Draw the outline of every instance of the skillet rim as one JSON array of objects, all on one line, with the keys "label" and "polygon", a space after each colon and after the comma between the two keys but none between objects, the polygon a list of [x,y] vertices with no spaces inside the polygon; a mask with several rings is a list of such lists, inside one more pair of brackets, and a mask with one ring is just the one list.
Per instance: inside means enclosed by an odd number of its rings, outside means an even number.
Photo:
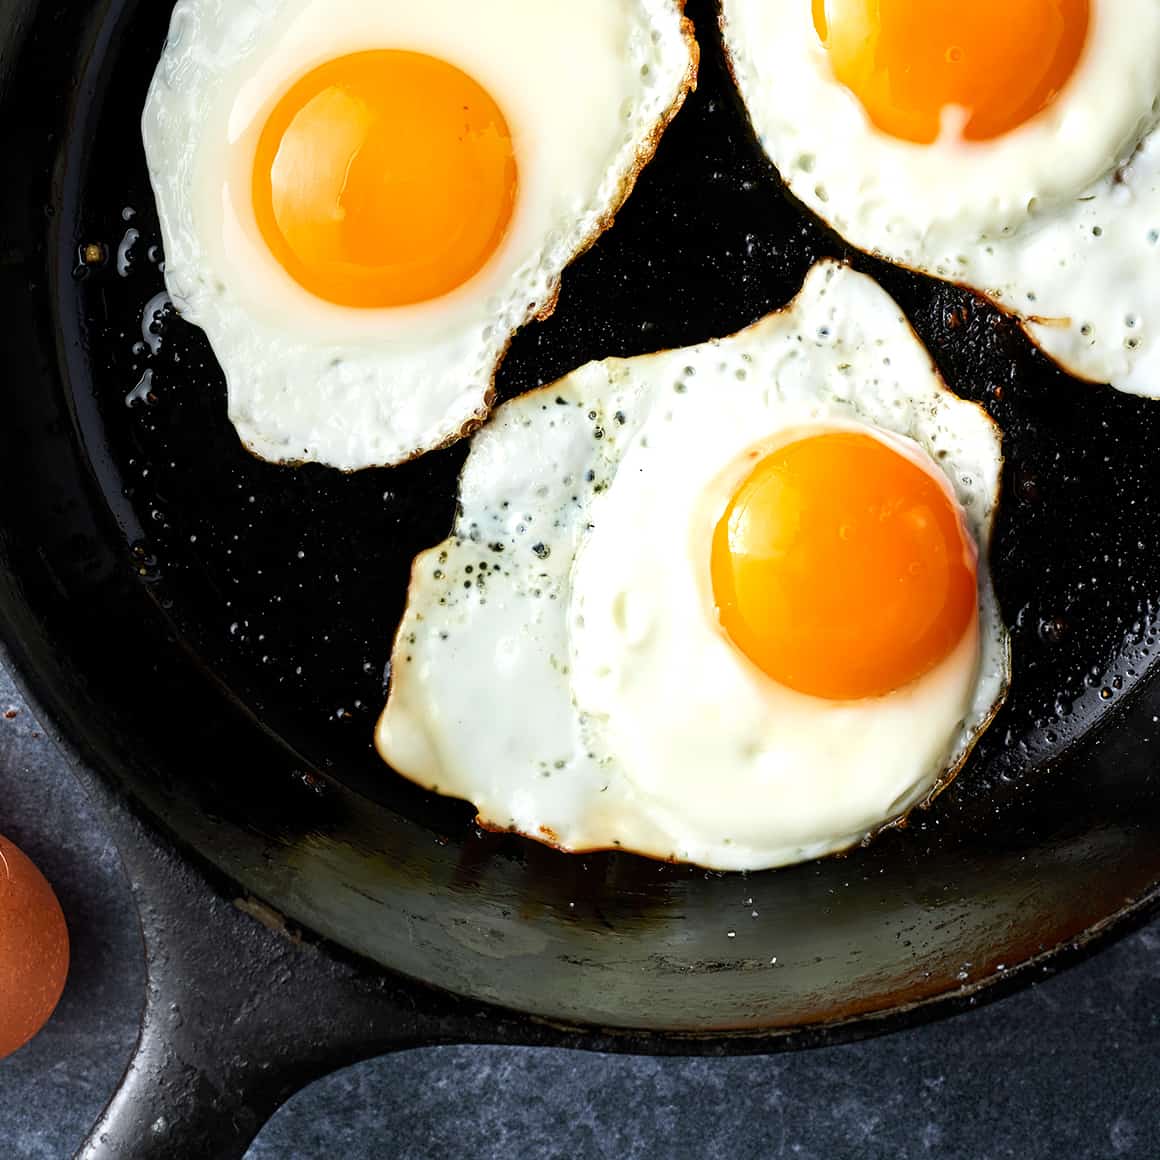
[{"label": "skillet rim", "polygon": [[[95,771],[83,756],[82,743],[85,732],[83,723],[75,721],[75,713],[52,690],[53,686],[42,670],[37,672],[31,658],[35,650],[22,640],[27,668],[16,659],[15,650],[0,649],[0,661],[11,653],[10,668],[38,714],[53,725],[53,735],[68,757],[76,772],[92,786],[98,778],[107,789],[116,779],[115,771]],[[1032,967],[1069,950],[1081,950],[1090,945],[1095,946],[1104,934],[1113,932],[1116,926],[1160,902],[1160,880],[1156,880],[1148,889],[1108,916],[1015,967],[1010,967],[1002,978],[1012,980],[1025,967]],[[958,999],[972,1006],[974,994],[995,985],[1000,980],[988,976],[966,987],[952,988],[911,1004],[901,1004],[893,1009],[841,1018],[829,1024],[811,1024],[805,1028],[822,1032],[927,1008]],[[798,1035],[804,1028],[791,1028],[785,1030],[733,1032],[724,1037],[726,1042],[736,1044],[754,1037],[767,1040],[777,1037]],[[652,1034],[679,1039],[691,1038],[702,1044],[714,1041],[714,1032],[684,1032],[671,1030]],[[19,635],[4,608],[0,607],[0,637],[6,631],[14,640]],[[136,803],[139,809],[145,809],[137,794],[125,793],[123,797]],[[207,856],[194,849],[185,857],[200,862]],[[62,729],[59,722],[73,717],[72,732]],[[57,700],[55,712],[46,712],[43,706]],[[49,690],[43,697],[32,694],[36,687]],[[39,626],[45,624],[41,618],[33,617]],[[152,815],[155,829],[158,816]],[[627,1031],[629,1038],[637,1032]]]},{"label": "skillet rim", "polygon": [[[565,1022],[461,995],[387,967],[312,932],[303,932],[306,942],[320,949],[329,961],[351,965],[366,978],[390,979],[405,989],[469,1009],[459,1013],[462,1036],[440,1042],[568,1047],[583,1050],[632,1054],[717,1056],[771,1053],[852,1043],[951,1017],[1007,997],[1082,962],[1113,943],[1139,929],[1160,912],[1160,881],[1155,881],[1149,890],[1074,936],[1004,970],[915,1001],[824,1022],[777,1028],[727,1031],[679,1031]],[[85,756],[81,744],[61,722],[66,706],[45,687],[27,649],[14,630],[6,605],[0,601],[0,661],[70,772],[99,804],[121,859],[127,817],[135,818],[158,848],[193,871],[207,896],[253,898],[247,889],[183,839],[163,834],[163,824],[140,800],[116,787],[110,774],[102,771]],[[151,953],[166,929],[135,900],[142,923],[150,981],[156,979],[158,955]],[[280,917],[280,911],[259,898],[259,904]],[[490,1035],[480,1016],[495,1022]],[[420,1039],[411,1046],[437,1041]]]}]

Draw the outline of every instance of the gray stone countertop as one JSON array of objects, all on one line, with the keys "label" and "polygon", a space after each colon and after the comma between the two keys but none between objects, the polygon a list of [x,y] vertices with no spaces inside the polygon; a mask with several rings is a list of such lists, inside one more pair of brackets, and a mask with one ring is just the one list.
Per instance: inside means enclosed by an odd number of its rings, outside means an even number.
[{"label": "gray stone countertop", "polygon": [[[731,1160],[914,1160],[1039,1160],[1054,1156],[1152,1158],[1160,1154],[1160,925],[1152,925],[1053,980],[958,1018],[857,1045],[765,1058],[670,1060],[595,1056],[564,1051],[473,1047],[416,1050],[364,1064],[319,1082],[292,1100],[263,1132],[249,1154],[253,1160],[392,1157],[491,1160],[517,1155],[541,1158],[727,1157]],[[0,1159],[68,1158],[116,1085],[133,1045],[143,986],[140,940],[118,858],[97,814],[0,670],[0,830],[26,850],[55,884],[71,928],[74,958],[69,984],[54,1020],[34,1042],[0,1065]]]}]

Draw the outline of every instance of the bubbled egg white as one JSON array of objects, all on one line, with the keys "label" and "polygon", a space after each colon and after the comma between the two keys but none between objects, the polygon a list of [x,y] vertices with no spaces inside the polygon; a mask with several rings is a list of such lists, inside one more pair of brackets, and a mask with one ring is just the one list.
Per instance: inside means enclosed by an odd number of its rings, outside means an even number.
[{"label": "bubbled egg white", "polygon": [[[758,139],[794,195],[856,246],[903,265],[971,287],[1013,313],[1033,340],[1071,374],[1137,394],[1160,396],[1160,146],[1156,131],[1160,102],[1160,7],[1148,0],[1091,0],[1083,51],[1066,82],[1046,107],[1006,133],[984,140],[964,140],[961,110],[948,107],[939,139],[926,145],[881,131],[856,95],[840,82],[818,32],[809,0],[723,0],[722,27],[730,62]],[[828,3],[827,12],[869,11],[870,5]],[[948,43],[954,40],[953,18],[931,9],[931,18],[946,21]],[[995,24],[995,38],[1018,26],[1014,19]],[[1040,3],[1027,8],[1046,13],[1051,5]]]},{"label": "bubbled egg white", "polygon": [[[204,329],[226,376],[231,417],[244,443],[262,458],[285,462],[317,461],[347,470],[399,462],[458,437],[487,413],[498,366],[514,331],[533,317],[551,312],[564,266],[607,227],[694,81],[697,51],[681,0],[591,0],[580,6],[529,0],[426,0],[419,4],[377,0],[179,0],[144,112],[143,133],[165,246],[167,287],[181,315]],[[466,73],[494,100],[509,127],[519,180],[510,225],[492,256],[468,281],[432,299],[382,308],[356,308],[319,297],[290,276],[263,239],[250,193],[261,134],[283,94],[312,70],[350,54],[377,50],[423,53]]]},{"label": "bubbled egg white", "polygon": [[[998,433],[983,411],[949,393],[893,300],[866,277],[827,261],[814,269],[794,303],[731,338],[677,351],[592,364],[502,407],[475,440],[461,479],[459,518],[449,539],[418,557],[393,655],[390,696],[376,735],[379,752],[395,770],[432,790],[473,801],[481,821],[573,851],[612,847],[729,870],[777,866],[841,850],[903,813],[952,777],[1002,699],[1008,675],[1007,639],[990,585],[987,554],[1002,467]],[[893,693],[859,700],[831,701],[778,685],[746,661],[718,624],[707,589],[707,509],[723,506],[722,484],[753,447],[774,447],[806,431],[864,431],[923,466],[955,500],[978,552],[978,623],[934,670]]]}]

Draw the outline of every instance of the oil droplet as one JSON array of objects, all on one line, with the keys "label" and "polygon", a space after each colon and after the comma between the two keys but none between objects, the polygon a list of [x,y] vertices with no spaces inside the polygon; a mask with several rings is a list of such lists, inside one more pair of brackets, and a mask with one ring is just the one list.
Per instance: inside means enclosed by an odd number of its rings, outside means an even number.
[{"label": "oil droplet", "polygon": [[141,237],[139,231],[134,228],[129,228],[125,233],[118,248],[116,266],[118,275],[123,278],[128,277],[132,271],[133,263],[132,250]]},{"label": "oil droplet", "polygon": [[142,337],[150,353],[156,355],[160,352],[162,341],[162,330],[165,319],[172,306],[169,294],[163,291],[152,297],[143,307],[141,326]]},{"label": "oil droplet", "polygon": [[156,400],[152,393],[154,373],[151,369],[146,369],[135,387],[129,391],[125,398],[125,402],[128,407],[133,408],[144,405],[148,405]]}]

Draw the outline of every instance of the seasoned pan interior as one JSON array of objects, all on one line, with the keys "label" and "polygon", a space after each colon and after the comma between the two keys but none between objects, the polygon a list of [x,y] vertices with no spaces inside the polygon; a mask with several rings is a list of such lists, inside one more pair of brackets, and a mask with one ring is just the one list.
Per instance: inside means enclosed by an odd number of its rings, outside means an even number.
[{"label": "seasoned pan interior", "polygon": [[[1160,405],[1066,378],[1006,318],[975,295],[854,254],[786,195],[753,139],[722,63],[711,2],[690,2],[703,47],[701,81],[611,231],[567,272],[556,315],[518,335],[499,379],[507,399],[593,359],[689,344],[736,330],[792,298],[813,261],[835,255],[876,276],[902,305],[954,390],[986,406],[1006,434],[1005,496],[992,557],[996,586],[1013,637],[1014,679],[1009,701],[952,787],[904,828],[840,859],[748,876],[712,874],[617,854],[575,858],[474,829],[471,807],[431,796],[388,772],[370,747],[412,556],[448,532],[465,444],[397,469],[356,474],[268,465],[245,453],[226,417],[223,380],[204,337],[165,305],[158,227],[138,133],[139,112],[172,6],[120,0],[83,4],[14,4],[0,93],[8,169],[0,230],[4,336],[0,615],[27,677],[96,762],[153,816],[241,884],[305,925],[385,964],[441,986],[561,1020],[671,1030],[782,1030],[887,1011],[976,985],[1073,940],[1148,893],[1160,876],[1160,820],[1150,767],[1160,571]],[[107,261],[85,266],[83,247],[103,246]]]}]

